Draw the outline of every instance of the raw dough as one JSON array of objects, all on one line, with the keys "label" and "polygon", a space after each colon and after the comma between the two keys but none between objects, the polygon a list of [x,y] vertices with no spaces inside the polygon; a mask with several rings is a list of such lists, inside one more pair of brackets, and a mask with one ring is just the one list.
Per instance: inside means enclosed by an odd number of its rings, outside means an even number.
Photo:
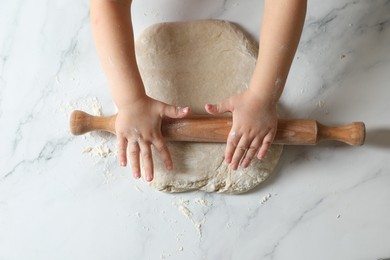
[{"label": "raw dough", "polygon": [[[204,103],[217,103],[246,89],[254,69],[258,50],[256,43],[252,41],[236,26],[228,22],[215,20],[168,23],[158,24],[148,28],[139,36],[136,42],[137,61],[147,94],[156,99],[177,106],[189,106],[193,114],[207,114],[204,109]],[[155,166],[155,176],[150,185],[160,191],[179,192],[197,189],[209,192],[217,192],[240,193],[250,190],[268,178],[278,161],[282,151],[282,146],[273,145],[265,158],[261,162],[255,158],[248,168],[235,171],[230,170],[224,160],[225,144],[189,143],[173,143],[167,143],[173,159],[174,169],[171,173],[167,171],[155,151],[153,155]]]}]

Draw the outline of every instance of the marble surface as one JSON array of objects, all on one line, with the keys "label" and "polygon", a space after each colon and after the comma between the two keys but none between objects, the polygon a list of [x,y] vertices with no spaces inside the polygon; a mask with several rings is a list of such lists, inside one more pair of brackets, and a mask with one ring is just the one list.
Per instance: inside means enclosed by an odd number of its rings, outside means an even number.
[{"label": "marble surface", "polygon": [[[95,113],[111,114],[115,110],[94,48],[89,21],[89,3],[85,0],[34,1],[20,0],[2,0],[0,7],[0,259],[269,259],[390,259],[390,116],[390,0],[346,0],[310,1],[303,35],[282,99],[289,117],[314,118],[326,124],[338,124],[363,120],[367,127],[366,144],[360,148],[334,143],[324,143],[314,147],[286,147],[273,177],[253,192],[238,196],[194,192],[174,195],[153,191],[144,182],[132,179],[129,170],[120,168],[115,155],[115,139],[106,135],[71,136],[68,129],[68,115],[73,108],[80,108]],[[133,16],[136,36],[150,24],[166,21],[215,18],[236,22],[257,39],[262,16],[263,2],[252,0],[184,0],[133,0]],[[185,215],[185,208],[192,212],[191,218]]]}]

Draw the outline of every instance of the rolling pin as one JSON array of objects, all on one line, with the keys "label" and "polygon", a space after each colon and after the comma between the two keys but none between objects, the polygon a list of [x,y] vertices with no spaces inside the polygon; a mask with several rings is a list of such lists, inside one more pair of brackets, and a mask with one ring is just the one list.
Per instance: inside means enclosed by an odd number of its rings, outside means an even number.
[{"label": "rolling pin", "polygon": [[[331,127],[323,125],[314,120],[298,119],[279,119],[276,133],[273,144],[296,145],[314,145],[321,141],[330,141],[330,140],[342,142],[351,145],[363,145],[365,138],[365,126],[363,122],[356,122],[340,126]],[[166,140],[173,141],[198,142],[208,142],[225,143],[232,126],[232,117],[226,117],[198,116],[178,119],[165,118],[162,122],[162,134]],[[105,131],[115,134],[115,125],[116,115],[104,117],[93,116],[78,110],[72,112],[70,119],[70,129],[72,134],[77,135],[81,135],[93,131]]]}]

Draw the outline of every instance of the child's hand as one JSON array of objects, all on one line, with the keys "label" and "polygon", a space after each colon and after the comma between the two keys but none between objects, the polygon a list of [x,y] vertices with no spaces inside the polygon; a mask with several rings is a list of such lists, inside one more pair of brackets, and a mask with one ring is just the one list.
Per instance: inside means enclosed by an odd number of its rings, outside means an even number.
[{"label": "child's hand", "polygon": [[189,112],[189,108],[180,108],[163,103],[146,96],[145,96],[132,103],[118,108],[118,112],[115,124],[118,143],[118,154],[121,166],[126,166],[128,156],[133,174],[135,178],[140,178],[140,155],[141,155],[144,168],[144,173],[147,181],[153,180],[153,160],[152,156],[151,145],[154,145],[167,169],[172,171],[172,160],[166,144],[162,136],[161,129],[161,122],[164,117],[177,118],[185,117]]},{"label": "child's hand", "polygon": [[208,113],[215,115],[228,112],[232,112],[233,118],[233,124],[227,140],[227,146],[225,154],[226,163],[230,163],[232,169],[236,170],[239,165],[244,168],[248,167],[251,161],[257,153],[258,159],[263,159],[266,153],[273,141],[277,127],[277,121],[276,104],[271,100],[264,100],[249,89],[240,94],[229,98],[216,105],[206,104],[205,108]]}]

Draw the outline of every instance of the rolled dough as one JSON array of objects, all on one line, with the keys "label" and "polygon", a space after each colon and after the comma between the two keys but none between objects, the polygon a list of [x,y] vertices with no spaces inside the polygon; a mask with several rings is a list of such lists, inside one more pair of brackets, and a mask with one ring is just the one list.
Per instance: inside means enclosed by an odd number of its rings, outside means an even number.
[{"label": "rolled dough", "polygon": [[[228,22],[216,20],[205,20],[203,21],[179,22],[158,24],[147,28],[138,38],[136,42],[136,51],[137,61],[147,94],[153,98],[177,106],[189,106],[193,114],[207,114],[204,109],[204,103],[217,103],[246,89],[254,69],[258,51],[256,43],[251,40],[236,26]],[[155,151],[153,155],[155,166],[155,176],[150,185],[159,191],[180,192],[196,189],[209,192],[243,193],[253,188],[268,178],[278,162],[283,147],[279,145],[273,145],[265,158],[261,161],[254,159],[247,169],[230,170],[224,160],[225,144],[189,143],[170,142],[168,146],[172,156],[174,168],[172,172],[167,171]]]}]

